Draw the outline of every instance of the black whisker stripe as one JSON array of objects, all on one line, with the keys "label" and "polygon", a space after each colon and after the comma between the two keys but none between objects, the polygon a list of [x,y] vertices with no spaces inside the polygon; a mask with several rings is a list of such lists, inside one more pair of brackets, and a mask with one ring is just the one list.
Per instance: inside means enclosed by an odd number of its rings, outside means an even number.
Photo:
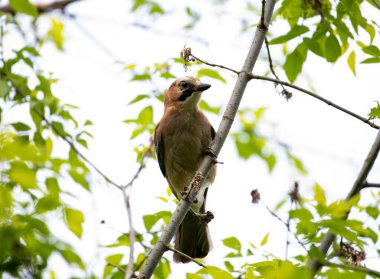
[{"label": "black whisker stripe", "polygon": [[184,90],[179,98],[180,101],[184,101],[189,97],[191,96],[194,91],[193,88],[189,88],[185,90]]}]

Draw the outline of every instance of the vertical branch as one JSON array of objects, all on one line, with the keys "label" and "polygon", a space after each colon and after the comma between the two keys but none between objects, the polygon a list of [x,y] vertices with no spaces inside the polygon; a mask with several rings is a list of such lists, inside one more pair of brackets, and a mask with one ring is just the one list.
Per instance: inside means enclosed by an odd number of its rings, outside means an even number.
[{"label": "vertical branch", "polygon": [[129,200],[130,195],[126,193],[126,188],[123,188],[122,192],[127,212],[128,217],[129,229],[129,235],[130,247],[129,258],[127,266],[125,273],[125,279],[131,279],[133,275],[134,269],[134,249],[135,239],[136,237],[134,228],[133,224],[131,207],[130,202],[130,198]]},{"label": "vertical branch", "polygon": [[[345,200],[346,202],[361,191],[365,186],[366,180],[369,173],[372,168],[375,161],[380,150],[380,131],[379,131],[371,148],[365,160],[356,180],[353,185]],[[335,239],[335,235],[328,231],[324,237],[319,248],[320,251],[325,255]],[[310,262],[308,267],[314,275],[319,269],[323,264],[319,260],[314,258]],[[344,219],[348,218],[349,213],[348,211]]]},{"label": "vertical branch", "polygon": [[[153,147],[153,143],[152,139],[149,146],[141,158],[140,165],[137,171],[132,178],[129,183],[119,189],[122,191],[125,206],[127,211],[129,228],[129,243],[130,241],[129,247],[130,247],[128,263],[125,272],[125,279],[130,279],[133,277],[135,269],[134,268],[134,247],[136,240],[136,234],[133,223],[132,211],[130,201],[130,192],[134,182],[139,176],[141,172],[144,168],[146,159],[151,156],[151,152]],[[129,188],[129,193],[126,192]]]},{"label": "vertical branch", "polygon": [[[260,23],[256,30],[254,38],[241,71],[236,82],[235,86],[213,142],[210,147],[210,151],[217,157],[226,139],[233,122],[246,87],[250,79],[249,73],[251,72],[257,60],[260,51],[262,47],[275,4],[275,0],[268,0],[265,4],[265,13],[262,15]],[[181,200],[160,238],[148,257],[147,261],[138,277],[140,279],[147,279],[151,277],[155,268],[158,264],[162,256],[182,221],[188,211],[198,192],[203,185],[209,171],[213,163],[211,156],[205,156],[200,167],[193,180],[189,191],[186,198]]]}]

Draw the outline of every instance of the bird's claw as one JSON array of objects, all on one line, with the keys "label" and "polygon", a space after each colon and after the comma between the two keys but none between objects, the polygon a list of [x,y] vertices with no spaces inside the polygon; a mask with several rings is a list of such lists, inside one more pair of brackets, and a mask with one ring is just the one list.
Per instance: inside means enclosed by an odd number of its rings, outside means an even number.
[{"label": "bird's claw", "polygon": [[212,151],[210,147],[208,147],[204,150],[202,151],[203,155],[208,156],[210,157],[213,162],[213,163],[218,164],[216,163],[223,164],[223,162],[219,162],[217,159],[217,155]]},{"label": "bird's claw", "polygon": [[212,212],[208,211],[205,213],[196,213],[196,215],[203,219],[206,223],[209,223],[213,218],[214,220],[214,214]]}]

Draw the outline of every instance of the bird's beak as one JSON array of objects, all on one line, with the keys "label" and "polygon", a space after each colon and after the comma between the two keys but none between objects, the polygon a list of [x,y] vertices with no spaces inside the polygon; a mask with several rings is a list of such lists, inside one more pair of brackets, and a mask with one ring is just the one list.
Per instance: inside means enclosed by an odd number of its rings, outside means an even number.
[{"label": "bird's beak", "polygon": [[202,84],[204,83],[200,84],[200,85],[196,87],[196,92],[202,92],[210,88],[212,86],[209,84]]}]

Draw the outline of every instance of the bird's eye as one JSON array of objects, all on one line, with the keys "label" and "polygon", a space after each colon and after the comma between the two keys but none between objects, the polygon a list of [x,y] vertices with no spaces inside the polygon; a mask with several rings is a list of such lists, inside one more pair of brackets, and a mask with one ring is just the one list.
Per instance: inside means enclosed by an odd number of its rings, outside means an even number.
[{"label": "bird's eye", "polygon": [[188,89],[189,87],[189,83],[185,81],[181,81],[179,84],[179,86],[181,90]]}]

